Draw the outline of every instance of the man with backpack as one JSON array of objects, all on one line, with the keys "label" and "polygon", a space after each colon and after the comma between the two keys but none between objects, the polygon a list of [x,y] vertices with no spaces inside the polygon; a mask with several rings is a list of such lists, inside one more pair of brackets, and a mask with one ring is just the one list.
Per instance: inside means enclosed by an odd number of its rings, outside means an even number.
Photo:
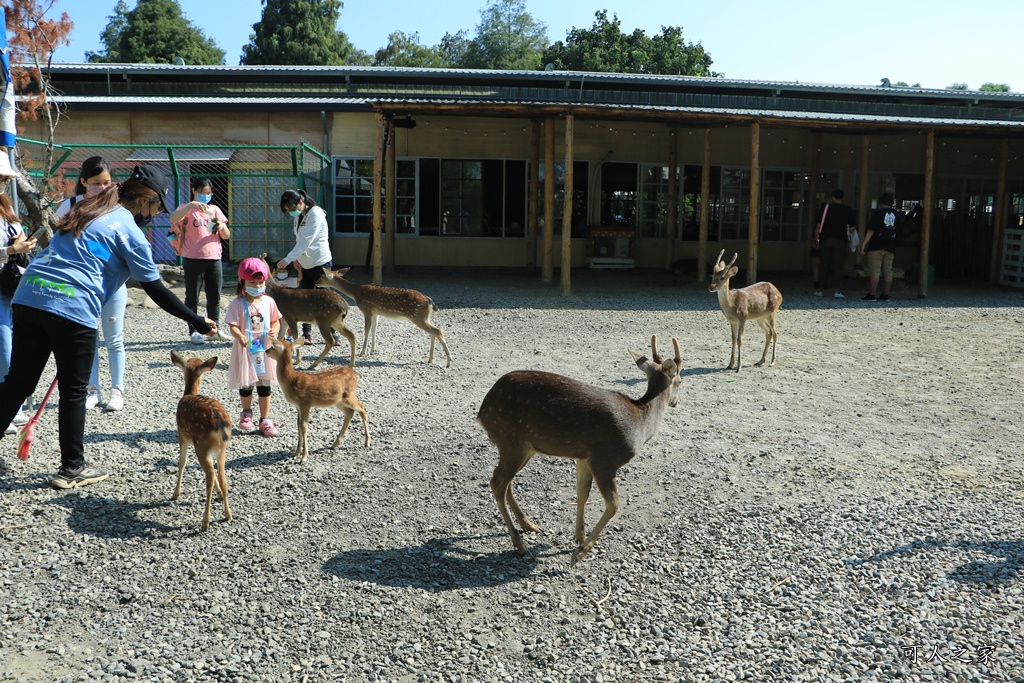
[{"label": "man with backpack", "polygon": [[[868,221],[866,235],[860,247],[860,256],[867,254],[866,264],[869,275],[869,293],[861,299],[868,301],[885,301],[890,299],[893,278],[892,270],[896,247],[896,227],[897,215],[893,207],[894,199],[892,193],[883,193],[879,199],[878,206],[872,213]],[[877,296],[877,289],[880,276],[884,277],[882,294]]]}]

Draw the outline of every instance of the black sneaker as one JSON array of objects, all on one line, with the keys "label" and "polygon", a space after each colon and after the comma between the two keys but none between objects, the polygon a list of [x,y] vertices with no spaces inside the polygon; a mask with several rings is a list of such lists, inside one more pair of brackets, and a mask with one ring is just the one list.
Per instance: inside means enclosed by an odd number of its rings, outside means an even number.
[{"label": "black sneaker", "polygon": [[878,296],[878,300],[883,301],[887,301],[891,298],[889,294],[882,294]]},{"label": "black sneaker", "polygon": [[880,298],[875,295],[869,293],[863,297],[862,296],[862,300],[867,301],[874,301]]},{"label": "black sneaker", "polygon": [[67,470],[62,467],[54,478],[50,482],[54,488],[63,489],[70,489],[88,485],[99,482],[105,479],[109,476],[109,472],[91,466],[86,463],[78,471],[71,471]]}]

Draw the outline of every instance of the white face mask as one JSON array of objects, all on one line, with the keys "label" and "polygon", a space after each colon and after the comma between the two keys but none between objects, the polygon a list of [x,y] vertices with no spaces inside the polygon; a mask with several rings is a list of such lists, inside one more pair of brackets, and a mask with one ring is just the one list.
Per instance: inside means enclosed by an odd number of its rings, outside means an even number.
[{"label": "white face mask", "polygon": [[85,197],[92,197],[98,194],[109,187],[109,185],[101,185],[91,184],[85,186]]}]

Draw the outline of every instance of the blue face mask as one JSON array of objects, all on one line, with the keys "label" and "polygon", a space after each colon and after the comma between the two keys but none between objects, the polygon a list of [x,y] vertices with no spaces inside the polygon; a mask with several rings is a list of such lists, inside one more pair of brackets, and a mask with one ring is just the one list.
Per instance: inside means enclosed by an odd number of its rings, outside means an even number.
[{"label": "blue face mask", "polygon": [[247,294],[253,297],[258,297],[265,293],[265,286],[246,286],[245,290]]},{"label": "blue face mask", "polygon": [[289,211],[287,212],[289,216],[295,218],[295,217],[299,217],[301,214],[301,210],[297,209],[295,210]]},{"label": "blue face mask", "polygon": [[144,227],[150,224],[153,220],[153,216],[144,216],[140,214],[133,214],[134,221],[138,227]]},{"label": "blue face mask", "polygon": [[209,203],[212,199],[212,194],[196,194],[196,200],[201,203]]}]

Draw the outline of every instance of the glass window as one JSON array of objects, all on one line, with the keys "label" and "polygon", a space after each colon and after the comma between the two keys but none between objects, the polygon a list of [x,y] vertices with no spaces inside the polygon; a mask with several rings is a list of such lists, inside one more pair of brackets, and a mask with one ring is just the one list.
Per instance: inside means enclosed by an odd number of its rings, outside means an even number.
[{"label": "glass window", "polygon": [[[589,180],[589,163],[584,161],[578,161],[573,163],[574,187],[573,208],[571,232],[571,237],[585,237],[585,230],[587,222],[587,204]],[[554,167],[554,226],[553,235],[560,235],[562,230],[564,198],[565,166],[564,162],[555,162]],[[537,199],[539,231],[543,235],[544,209],[544,187],[546,174],[545,163],[541,161],[538,167],[538,195]]]}]

